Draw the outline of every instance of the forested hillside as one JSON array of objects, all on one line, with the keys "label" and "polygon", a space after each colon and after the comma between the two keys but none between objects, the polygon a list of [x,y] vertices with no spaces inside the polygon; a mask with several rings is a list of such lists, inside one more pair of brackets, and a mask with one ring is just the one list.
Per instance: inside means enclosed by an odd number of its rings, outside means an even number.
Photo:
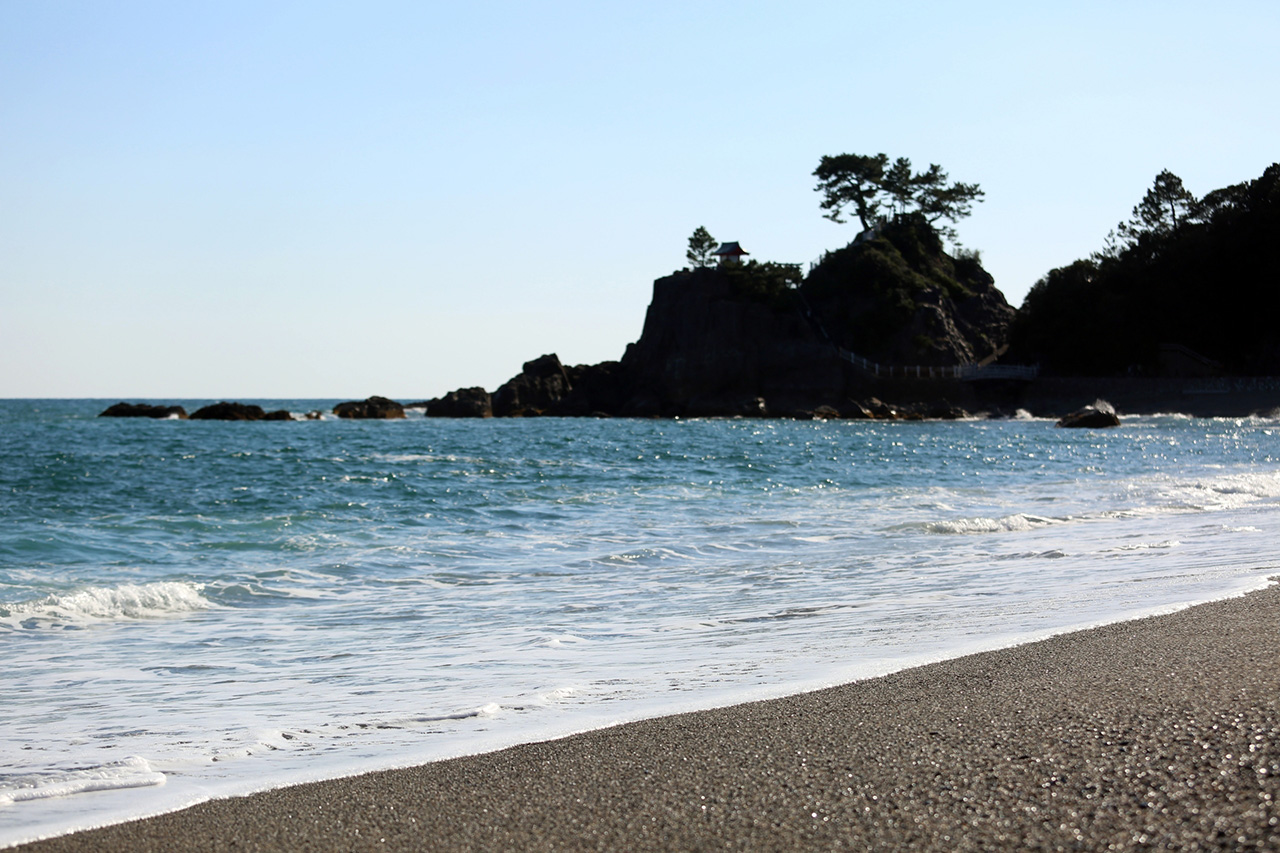
[{"label": "forested hillside", "polygon": [[1280,375],[1280,164],[1273,164],[1258,179],[1216,190],[1197,199],[1173,173],[1162,172],[1128,221],[1119,226],[1101,252],[1051,272],[1031,289],[1011,328],[1012,349],[1006,360],[1037,362],[1049,375],[1178,375],[1193,365],[1202,372],[1244,375]]}]

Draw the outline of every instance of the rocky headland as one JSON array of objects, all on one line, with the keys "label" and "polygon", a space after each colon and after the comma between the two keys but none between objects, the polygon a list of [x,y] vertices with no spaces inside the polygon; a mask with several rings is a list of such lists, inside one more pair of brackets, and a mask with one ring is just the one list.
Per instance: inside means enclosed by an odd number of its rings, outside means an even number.
[{"label": "rocky headland", "polygon": [[975,411],[1010,414],[1021,408],[1040,416],[1063,417],[1098,397],[1124,412],[1236,416],[1274,412],[1280,404],[1280,253],[1280,163],[1253,180],[1196,197],[1166,170],[1103,250],[1046,275],[1015,312],[973,252],[945,253],[939,231],[918,211],[880,220],[846,247],[826,254],[804,277],[794,265],[735,261],[677,272],[656,280],[642,335],[617,362],[565,367],[553,354],[536,359],[490,396],[481,389],[464,389],[426,404],[428,414],[486,416],[566,415],[800,417],[940,417]]},{"label": "rocky headland", "polygon": [[[554,353],[525,362],[520,373],[491,393],[479,388],[460,389],[424,404],[428,416],[467,417],[586,416],[671,417],[822,417],[887,418],[959,417],[981,400],[953,370],[994,358],[1005,344],[1014,312],[975,257],[951,258],[934,230],[919,217],[901,217],[824,257],[805,277],[792,265],[750,262],[681,270],[656,280],[642,333],[618,361],[566,367]],[[905,377],[902,365],[912,365],[915,372]],[[891,377],[887,366],[899,365]]]}]

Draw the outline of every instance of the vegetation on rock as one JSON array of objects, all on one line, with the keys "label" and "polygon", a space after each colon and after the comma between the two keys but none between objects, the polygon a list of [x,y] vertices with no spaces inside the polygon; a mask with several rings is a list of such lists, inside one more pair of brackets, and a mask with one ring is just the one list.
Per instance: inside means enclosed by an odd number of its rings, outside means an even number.
[{"label": "vegetation on rock", "polygon": [[767,261],[763,262],[753,260],[744,264],[736,263],[727,264],[721,269],[728,279],[733,293],[746,298],[769,303],[781,308],[791,308],[794,304],[793,291],[800,286],[803,279],[800,265]]},{"label": "vegetation on rock", "polygon": [[819,180],[815,190],[823,193],[822,209],[827,210],[826,218],[838,223],[844,222],[841,216],[846,207],[852,207],[864,230],[883,224],[889,217],[880,210],[887,208],[895,217],[913,213],[921,215],[944,236],[954,239],[954,228],[940,223],[944,220],[953,223],[970,215],[974,201],[981,201],[984,194],[977,184],[948,183],[949,177],[938,164],[932,164],[923,172],[913,172],[909,158],[899,157],[890,165],[888,155],[881,153],[873,156],[849,154],[824,155],[813,174]]}]

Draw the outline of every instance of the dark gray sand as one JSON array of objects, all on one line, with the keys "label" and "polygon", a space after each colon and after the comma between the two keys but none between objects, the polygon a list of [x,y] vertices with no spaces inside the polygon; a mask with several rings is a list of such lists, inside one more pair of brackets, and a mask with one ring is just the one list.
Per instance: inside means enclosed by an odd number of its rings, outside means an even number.
[{"label": "dark gray sand", "polygon": [[932,850],[1280,849],[1280,589],[1266,591],[1165,616],[1076,633],[1004,651],[980,654],[806,695],[637,723],[469,758],[206,803],[181,812],[19,847],[30,851],[683,850],[927,849]]}]

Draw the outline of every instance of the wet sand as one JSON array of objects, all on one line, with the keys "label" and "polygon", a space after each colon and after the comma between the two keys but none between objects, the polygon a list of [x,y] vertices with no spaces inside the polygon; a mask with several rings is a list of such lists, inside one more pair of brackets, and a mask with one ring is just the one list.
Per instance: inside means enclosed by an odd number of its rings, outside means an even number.
[{"label": "wet sand", "polygon": [[1163,616],[1076,633],[1003,651],[979,654],[810,694],[642,722],[473,757],[205,803],[180,812],[13,848],[22,851],[679,850],[925,849],[930,850],[1280,849],[1280,587]]}]

